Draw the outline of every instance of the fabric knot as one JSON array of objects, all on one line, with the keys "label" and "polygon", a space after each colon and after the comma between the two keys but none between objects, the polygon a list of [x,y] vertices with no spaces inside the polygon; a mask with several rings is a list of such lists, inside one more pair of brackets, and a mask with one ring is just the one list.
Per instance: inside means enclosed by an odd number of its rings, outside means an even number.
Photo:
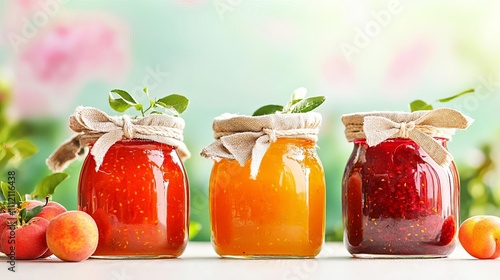
[{"label": "fabric knot", "polygon": [[95,108],[89,107],[78,107],[75,112],[70,118],[70,128],[78,134],[65,142],[58,147],[54,153],[50,155],[46,162],[49,168],[54,172],[59,172],[65,169],[69,164],[80,156],[83,148],[91,145],[90,154],[94,157],[96,164],[96,171],[98,171],[109,148],[117,142],[126,139],[136,139],[152,141],[169,145],[175,148],[182,161],[190,157],[190,153],[183,141],[182,133],[184,128],[184,120],[178,117],[173,117],[168,115],[156,114],[146,116],[142,118],[131,118],[126,115],[118,117],[112,117],[101,111]]},{"label": "fabric knot", "polygon": [[403,123],[400,123],[399,133],[399,137],[404,138],[409,138],[409,134],[415,127],[415,122],[411,122],[407,123],[405,122],[401,122]]},{"label": "fabric knot", "polygon": [[369,147],[375,146],[390,138],[401,138],[410,139],[423,148],[435,162],[442,166],[448,165],[453,159],[445,147],[440,144],[435,138],[441,138],[450,139],[456,129],[465,129],[471,124],[473,120],[456,110],[448,108],[440,108],[432,110],[411,112],[371,112],[350,114],[342,116],[342,121],[346,127],[345,132],[348,141],[353,141],[357,139],[365,139]]},{"label": "fabric knot", "polygon": [[321,114],[313,112],[306,113],[280,114],[274,114],[259,116],[249,116],[229,114],[224,114],[214,119],[213,126],[215,141],[200,152],[200,156],[218,161],[222,159],[235,160],[243,167],[250,159],[250,179],[256,179],[263,158],[271,144],[282,138],[289,138],[306,139],[316,143],[320,125],[322,119]]},{"label": "fabric knot", "polygon": [[131,118],[127,115],[123,115],[122,119],[123,123],[123,134],[125,138],[129,139],[133,139],[134,137],[134,126],[132,123]]},{"label": "fabric knot", "polygon": [[269,136],[269,141],[273,143],[277,141],[277,137],[276,132],[274,129],[264,128],[262,130],[265,134]]}]

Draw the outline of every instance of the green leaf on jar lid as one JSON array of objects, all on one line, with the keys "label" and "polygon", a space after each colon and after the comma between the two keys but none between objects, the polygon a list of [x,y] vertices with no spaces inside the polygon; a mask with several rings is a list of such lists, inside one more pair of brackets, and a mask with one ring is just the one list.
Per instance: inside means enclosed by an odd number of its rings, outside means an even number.
[{"label": "green leaf on jar lid", "polygon": [[304,99],[298,102],[292,106],[290,112],[293,113],[304,113],[309,112],[313,110],[319,106],[324,102],[326,98],[323,96],[315,96],[317,97],[312,97]]},{"label": "green leaf on jar lid", "polygon": [[[423,110],[432,110],[433,106],[432,105],[427,103],[422,100],[415,100],[409,104],[410,110],[410,112],[413,112]],[[475,92],[475,90],[473,89],[469,89],[457,94],[450,97],[440,99],[436,100],[436,102],[445,103],[453,100],[464,95]]]},{"label": "green leaf on jar lid", "polygon": [[254,112],[252,116],[260,116],[264,115],[273,114],[277,112],[281,112],[283,110],[283,106],[279,105],[266,105],[261,107]]},{"label": "green leaf on jar lid", "polygon": [[176,113],[177,111],[177,115],[182,114],[187,108],[189,104],[189,99],[184,96],[177,94],[171,94],[156,101],[156,104],[164,108],[172,110],[173,109]]},{"label": "green leaf on jar lid", "polygon": [[412,102],[411,102],[409,106],[410,106],[410,110],[411,112],[423,110],[431,110],[433,109],[432,105],[428,104],[422,100],[416,100]]},{"label": "green leaf on jar lid", "polygon": [[261,107],[254,112],[252,116],[258,116],[279,113],[289,114],[290,113],[305,113],[313,110],[322,104],[326,99],[324,96],[317,96],[308,98],[304,98],[307,92],[307,89],[303,87],[298,87],[292,94],[290,99],[284,106],[278,105],[266,105]]}]

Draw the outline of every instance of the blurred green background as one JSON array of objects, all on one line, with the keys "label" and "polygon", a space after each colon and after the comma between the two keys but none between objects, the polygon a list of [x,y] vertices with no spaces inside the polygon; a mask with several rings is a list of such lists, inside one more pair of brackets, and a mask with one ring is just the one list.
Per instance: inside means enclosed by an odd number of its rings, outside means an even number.
[{"label": "blurred green background", "polygon": [[[408,110],[408,103],[417,98],[431,102],[473,87],[477,92],[445,105],[457,109],[476,120],[468,130],[458,132],[448,146],[456,160],[461,177],[461,218],[483,213],[500,215],[500,99],[500,1],[370,1],[228,0],[115,1],[109,0],[25,0],[0,2],[0,158],[5,155],[5,147],[20,139],[28,139],[40,149],[37,154],[25,160],[10,160],[10,165],[0,167],[0,180],[6,180],[8,170],[17,170],[17,190],[28,194],[49,171],[44,162],[59,144],[72,135],[68,127],[68,118],[78,105],[93,106],[114,115],[107,103],[107,94],[114,87],[136,92],[147,86],[152,96],[161,97],[171,93],[181,93],[192,101],[182,117],[186,120],[185,140],[193,155],[186,163],[191,187],[191,219],[203,225],[195,240],[209,240],[207,189],[212,162],[199,156],[199,151],[213,140],[211,127],[213,118],[225,112],[250,114],[263,104],[284,104],[294,89],[302,86],[308,88],[308,96],[323,95],[328,99],[317,111],[323,114],[318,153],[326,170],[327,190],[327,233],[329,241],[341,239],[340,190],[342,173],[352,147],[344,138],[340,115],[360,111],[385,110]],[[76,192],[81,162],[75,162],[66,171],[71,175],[56,191],[53,198],[71,209],[77,209]]]}]

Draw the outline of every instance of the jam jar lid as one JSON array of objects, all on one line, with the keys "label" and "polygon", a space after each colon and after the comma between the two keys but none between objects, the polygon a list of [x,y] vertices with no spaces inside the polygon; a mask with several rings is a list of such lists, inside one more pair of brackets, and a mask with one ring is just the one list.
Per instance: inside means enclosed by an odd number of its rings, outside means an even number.
[{"label": "jam jar lid", "polygon": [[451,139],[451,137],[457,129],[466,129],[474,120],[458,111],[450,108],[439,108],[439,109],[410,112],[397,112],[385,111],[363,112],[344,115],[340,118],[345,126],[345,134],[348,141],[351,142],[357,139],[366,139],[368,146],[374,146],[390,138],[400,138],[411,139],[422,147],[439,165],[444,166],[449,164],[453,159],[452,155],[440,144],[433,138],[440,138]]}]

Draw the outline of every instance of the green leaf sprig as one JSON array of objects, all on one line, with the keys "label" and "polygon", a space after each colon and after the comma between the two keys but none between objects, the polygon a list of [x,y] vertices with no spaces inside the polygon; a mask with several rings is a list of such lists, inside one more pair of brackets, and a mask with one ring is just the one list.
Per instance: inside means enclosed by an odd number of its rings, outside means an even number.
[{"label": "green leaf sprig", "polygon": [[121,113],[132,107],[139,111],[143,118],[148,112],[151,114],[169,114],[174,116],[178,116],[186,110],[189,104],[189,100],[184,96],[177,94],[172,94],[159,99],[151,99],[147,88],[144,88],[143,91],[149,101],[149,105],[144,105],[137,101],[131,94],[124,90],[120,89],[114,89],[110,91],[108,99],[110,107],[114,110]]},{"label": "green leaf sprig", "polygon": [[319,106],[325,101],[326,97],[322,96],[318,96],[306,98],[305,97],[307,90],[306,88],[300,87],[293,92],[291,98],[288,103],[283,106],[279,105],[266,105],[261,107],[254,112],[252,116],[259,116],[277,113],[303,113],[308,112],[313,110]]},{"label": "green leaf sprig", "polygon": [[[432,110],[433,106],[432,105],[427,103],[422,100],[415,100],[409,104],[410,110],[410,112],[412,112],[424,110]],[[453,96],[436,100],[435,102],[445,103],[464,95],[470,93],[475,92],[475,90],[473,89],[469,89]]]}]

